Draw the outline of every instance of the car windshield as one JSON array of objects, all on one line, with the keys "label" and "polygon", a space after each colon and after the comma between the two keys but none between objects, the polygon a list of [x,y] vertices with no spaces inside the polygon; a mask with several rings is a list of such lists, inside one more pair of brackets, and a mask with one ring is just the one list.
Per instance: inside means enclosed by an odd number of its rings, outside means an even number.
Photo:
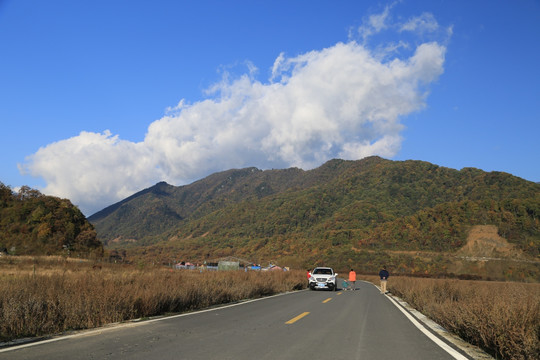
[{"label": "car windshield", "polygon": [[314,274],[321,274],[328,275],[332,275],[332,270],[330,269],[315,269],[314,272]]}]

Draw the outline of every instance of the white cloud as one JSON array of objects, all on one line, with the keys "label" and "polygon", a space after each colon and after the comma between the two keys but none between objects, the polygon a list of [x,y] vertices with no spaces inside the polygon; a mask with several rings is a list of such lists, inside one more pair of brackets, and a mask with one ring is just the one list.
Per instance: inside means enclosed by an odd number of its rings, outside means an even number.
[{"label": "white cloud", "polygon": [[27,163],[19,166],[21,172],[41,177],[46,181],[47,185],[43,191],[44,193],[68,198],[80,206],[85,213],[89,214],[128,196],[141,189],[141,186],[152,182],[164,175],[155,169],[155,161],[149,149],[142,143],[137,143],[121,140],[106,130],[103,134],[82,132],[77,136],[47,145],[26,159]]},{"label": "white cloud", "polygon": [[[100,133],[81,132],[78,136],[47,145],[29,157],[20,170],[44,179],[47,185],[43,192],[69,198],[88,215],[161,180],[178,185],[190,182],[216,171],[249,166],[264,168],[281,168],[295,166],[307,169],[315,167],[332,158],[359,159],[370,155],[395,156],[401,147],[402,117],[425,107],[427,85],[436,80],[443,70],[445,47],[434,42],[421,44],[410,57],[383,60],[363,45],[351,41],[292,57],[280,54],[273,65],[271,79],[266,84],[255,79],[256,70],[250,63],[248,74],[232,80],[225,74],[223,80],[209,89],[210,99],[188,104],[183,100],[162,118],[150,124],[144,140],[138,143],[123,140],[107,131]],[[370,26],[375,29],[383,27],[389,14],[383,13],[379,19],[370,19]]]},{"label": "white cloud", "polygon": [[377,34],[386,29],[390,26],[389,21],[390,11],[395,4],[396,3],[391,4],[386,6],[382,13],[378,14],[374,14],[370,15],[358,29],[357,31],[362,39],[364,44],[367,42],[368,38],[373,35]]},{"label": "white cloud", "polygon": [[421,33],[430,32],[434,32],[439,30],[439,25],[434,16],[430,13],[424,13],[418,17],[414,17],[410,19],[405,23],[401,26],[400,31],[408,31]]}]

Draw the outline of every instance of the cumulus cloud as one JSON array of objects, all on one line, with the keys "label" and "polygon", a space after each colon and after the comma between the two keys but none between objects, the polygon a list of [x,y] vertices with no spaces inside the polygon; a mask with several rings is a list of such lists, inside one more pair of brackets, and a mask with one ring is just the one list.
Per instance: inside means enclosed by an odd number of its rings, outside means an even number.
[{"label": "cumulus cloud", "polygon": [[[232,79],[227,76],[210,88],[208,99],[188,104],[183,100],[160,119],[150,124],[144,140],[137,143],[123,140],[107,131],[100,133],[82,132],[77,136],[47,145],[28,157],[20,170],[46,180],[45,193],[68,197],[88,215],[161,180],[174,184],[185,184],[216,171],[249,166],[264,168],[282,168],[294,166],[306,169],[315,167],[332,158],[357,159],[372,155],[392,157],[401,149],[402,117],[425,107],[428,85],[437,79],[443,71],[445,47],[436,42],[424,43],[416,47],[412,55],[383,60],[362,43],[351,41],[291,57],[281,54],[276,58],[268,81],[262,82],[255,78],[256,71],[251,63],[245,75]],[[370,19],[369,27],[378,31],[385,27],[388,16],[388,7],[381,15]],[[410,27],[427,27],[431,17],[424,16],[424,22],[412,20]]]},{"label": "cumulus cloud", "polygon": [[81,210],[88,215],[100,209],[132,194],[141,189],[141,185],[151,183],[156,179],[164,175],[154,165],[155,161],[148,147],[143,143],[135,143],[119,139],[118,135],[114,136],[107,130],[101,134],[83,131],[77,136],[47,145],[26,159],[27,163],[19,166],[21,172],[41,177],[46,181],[47,185],[43,191],[44,193],[68,198],[80,206]]}]

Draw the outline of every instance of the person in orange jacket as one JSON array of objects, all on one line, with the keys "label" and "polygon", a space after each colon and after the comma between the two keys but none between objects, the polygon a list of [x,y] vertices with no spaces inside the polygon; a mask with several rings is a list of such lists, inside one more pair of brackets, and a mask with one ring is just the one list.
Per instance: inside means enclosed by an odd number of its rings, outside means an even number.
[{"label": "person in orange jacket", "polygon": [[351,268],[350,272],[349,273],[349,281],[351,285],[351,289],[354,290],[356,289],[355,283],[356,281],[356,272]]}]

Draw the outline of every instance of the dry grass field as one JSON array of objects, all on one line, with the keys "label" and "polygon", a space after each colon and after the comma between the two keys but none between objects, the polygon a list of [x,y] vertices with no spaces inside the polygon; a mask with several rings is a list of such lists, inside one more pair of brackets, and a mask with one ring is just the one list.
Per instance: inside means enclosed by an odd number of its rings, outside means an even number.
[{"label": "dry grass field", "polygon": [[[390,277],[388,284],[388,290],[406,301],[412,306],[445,328],[472,344],[479,346],[498,359],[540,359],[540,284],[434,279],[399,277]],[[365,278],[378,285],[379,281],[376,277]]]},{"label": "dry grass field", "polygon": [[[305,271],[275,272],[227,272],[180,270],[149,266],[95,265],[90,261],[52,257],[0,257],[0,341],[60,333],[70,330],[91,328],[126,320],[201,309],[209,306],[264,296],[305,287]],[[540,349],[540,284],[510,283],[400,277],[390,277],[389,290],[444,327],[469,342],[479,346],[499,359],[539,359]],[[362,277],[378,285],[377,277]]]},{"label": "dry grass field", "polygon": [[159,267],[141,268],[116,265],[94,265],[90,262],[59,258],[5,257],[0,259],[0,342],[18,338],[60,333],[65,331],[97,327],[106,324],[170,313],[184,312],[204,308],[209,306],[264,296],[301,288],[305,286],[305,275],[303,271],[278,272],[230,272],[175,270]]}]

